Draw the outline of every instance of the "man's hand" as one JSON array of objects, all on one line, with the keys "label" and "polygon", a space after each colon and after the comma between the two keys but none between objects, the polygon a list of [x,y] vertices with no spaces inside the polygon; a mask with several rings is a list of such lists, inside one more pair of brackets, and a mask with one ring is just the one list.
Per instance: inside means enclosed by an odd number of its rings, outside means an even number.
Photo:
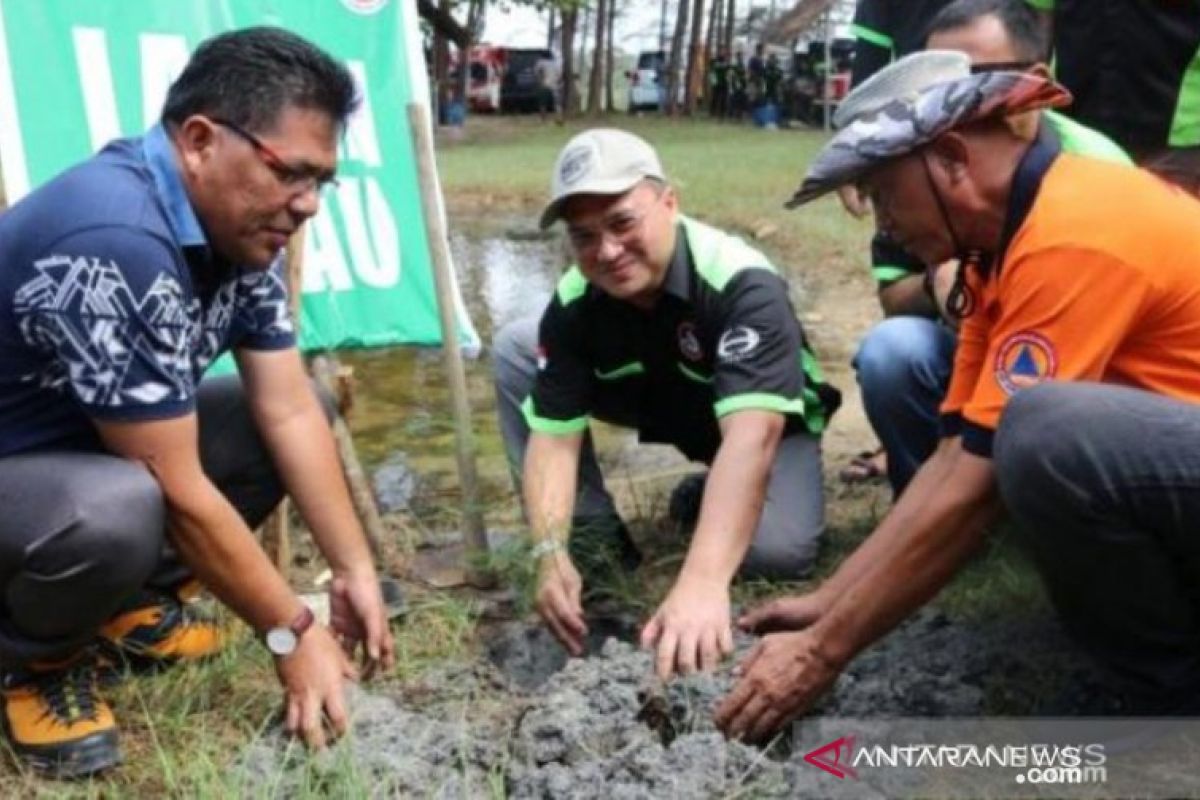
[{"label": "man's hand", "polygon": [[560,551],[544,556],[540,562],[536,605],[536,609],[555,637],[572,656],[579,656],[583,654],[584,635],[588,634],[581,603],[582,579],[566,552]]},{"label": "man's hand", "polygon": [[828,607],[828,602],[818,591],[805,594],[776,598],[747,612],[739,617],[737,621],[739,628],[751,633],[761,634],[782,631],[797,631],[807,627],[815,622],[824,614]]},{"label": "man's hand", "polygon": [[315,623],[301,636],[295,651],[287,656],[276,658],[276,669],[285,690],[285,729],[291,734],[300,734],[308,746],[317,749],[323,748],[326,742],[323,720],[327,719],[335,736],[342,736],[347,731],[348,717],[345,703],[344,684],[347,679],[354,680],[358,677],[352,663],[324,626]]},{"label": "man's hand", "polygon": [[735,671],[742,677],[716,711],[714,721],[728,738],[753,742],[762,741],[789,721],[805,711],[834,683],[843,665],[832,663],[818,651],[815,639],[809,631],[771,634],[760,641]]},{"label": "man's hand", "polygon": [[838,188],[837,193],[846,211],[856,218],[861,219],[866,217],[870,212],[870,207],[867,200],[855,185],[847,184]]},{"label": "man's hand", "polygon": [[377,668],[390,669],[394,663],[394,641],[389,627],[376,573],[371,568],[352,573],[335,574],[329,589],[330,611],[330,625],[332,632],[340,641],[346,653],[352,657],[358,646],[362,644],[362,662],[364,678],[372,677]]},{"label": "man's hand", "polygon": [[644,628],[641,635],[642,648],[656,648],[655,666],[658,677],[665,682],[676,672],[688,674],[698,669],[706,671],[714,669],[722,658],[733,653],[733,644],[728,587],[725,583],[704,581],[681,575],[670,593]]}]

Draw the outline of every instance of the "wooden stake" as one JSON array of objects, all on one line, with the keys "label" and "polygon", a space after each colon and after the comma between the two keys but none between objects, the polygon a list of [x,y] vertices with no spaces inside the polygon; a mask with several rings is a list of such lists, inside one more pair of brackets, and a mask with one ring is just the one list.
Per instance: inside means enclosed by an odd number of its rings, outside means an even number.
[{"label": "wooden stake", "polygon": [[457,464],[462,494],[462,516],[468,563],[464,566],[469,581],[478,586],[494,585],[494,577],[480,565],[485,564],[488,548],[479,495],[475,456],[476,452],[470,416],[465,374],[457,336],[451,262],[439,192],[428,108],[419,103],[409,103],[407,111],[418,169],[422,209],[434,275],[442,337],[444,363],[450,390],[455,431]]},{"label": "wooden stake", "polygon": [[[369,543],[384,573],[399,577],[405,575],[408,568],[407,555],[415,552],[416,544],[407,525],[403,530],[406,539],[403,554],[399,551],[384,527],[369,481],[359,459],[347,424],[340,413],[334,418],[333,433],[351,497]],[[312,358],[311,369],[314,379],[334,397],[338,396],[337,382],[338,368],[334,359],[324,354]]]},{"label": "wooden stake", "polygon": [[[292,554],[289,517],[289,501],[286,495],[264,523],[263,530],[264,548],[271,557],[277,568],[285,579],[289,578],[292,560]],[[305,233],[306,227],[301,227],[289,240],[285,255],[286,282],[289,294],[289,311],[298,340],[300,325],[303,253]]]}]

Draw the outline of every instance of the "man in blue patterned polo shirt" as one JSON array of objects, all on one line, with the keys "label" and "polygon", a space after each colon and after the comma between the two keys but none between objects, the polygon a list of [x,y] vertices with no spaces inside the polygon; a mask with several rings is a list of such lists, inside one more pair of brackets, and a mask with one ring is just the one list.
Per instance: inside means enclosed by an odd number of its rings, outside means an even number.
[{"label": "man in blue patterned polo shirt", "polygon": [[[220,648],[220,630],[182,604],[198,580],[264,637],[285,688],[287,726],[318,747],[323,741],[323,716],[340,732],[346,725],[342,683],[355,672],[344,651],[361,643],[368,663],[391,661],[392,645],[369,550],[351,505],[324,413],[305,375],[296,346],[279,256],[290,235],[318,209],[320,189],[335,178],[337,140],[358,100],[349,71],[313,45],[281,29],[255,28],[217,36],[202,44],[168,94],[161,122],[141,138],[118,140],[24,198],[0,218],[0,526],[0,666],[3,676],[3,723],[13,749],[34,767],[63,778],[91,774],[119,761],[115,721],[96,688],[99,665],[152,665],[202,657]],[[317,625],[251,534],[285,492],[292,496],[333,570],[332,631]],[[232,350],[242,377],[200,381],[217,355]]]}]

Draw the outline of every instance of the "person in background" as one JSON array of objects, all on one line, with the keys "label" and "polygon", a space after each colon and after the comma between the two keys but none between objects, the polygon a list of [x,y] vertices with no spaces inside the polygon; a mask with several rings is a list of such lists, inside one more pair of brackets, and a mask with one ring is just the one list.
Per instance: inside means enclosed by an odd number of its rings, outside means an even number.
[{"label": "person in background", "polygon": [[1096,3],[1083,0],[1027,0],[1044,14],[1051,35],[1056,79],[1070,91],[1074,101],[1063,112],[1079,122],[1105,134],[1127,150],[1137,163],[1200,197],[1200,2],[1141,2],[1137,0],[1106,0],[1101,11]]},{"label": "person in background", "polygon": [[[854,360],[867,418],[887,453],[887,475],[894,495],[899,496],[923,462],[935,450],[938,439],[938,409],[948,386],[956,344],[956,321],[945,306],[959,266],[955,263],[928,266],[880,232],[872,241],[873,270],[885,319],[867,332]],[[939,11],[928,24],[928,47],[935,49],[961,50],[969,55],[977,71],[997,68],[1026,69],[1046,76],[1050,72],[1039,56],[1046,51],[1046,41],[1035,12],[1021,0],[957,0]],[[1100,133],[1090,130],[1055,110],[1044,111],[1040,118],[1059,138],[1065,151],[1126,164],[1132,163],[1119,146]],[[1029,123],[1036,129],[1038,118],[1030,116]]]}]

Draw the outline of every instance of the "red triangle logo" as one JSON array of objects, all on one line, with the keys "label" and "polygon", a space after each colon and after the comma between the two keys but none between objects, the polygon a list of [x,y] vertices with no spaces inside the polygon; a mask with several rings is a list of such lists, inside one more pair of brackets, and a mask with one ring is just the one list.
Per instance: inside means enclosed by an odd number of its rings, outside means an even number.
[{"label": "red triangle logo", "polygon": [[[855,737],[847,736],[838,739],[810,752],[803,757],[804,761],[841,779],[848,777],[857,779],[856,771],[849,765],[853,757]],[[845,751],[845,764],[840,763],[843,756],[843,747]]]}]

